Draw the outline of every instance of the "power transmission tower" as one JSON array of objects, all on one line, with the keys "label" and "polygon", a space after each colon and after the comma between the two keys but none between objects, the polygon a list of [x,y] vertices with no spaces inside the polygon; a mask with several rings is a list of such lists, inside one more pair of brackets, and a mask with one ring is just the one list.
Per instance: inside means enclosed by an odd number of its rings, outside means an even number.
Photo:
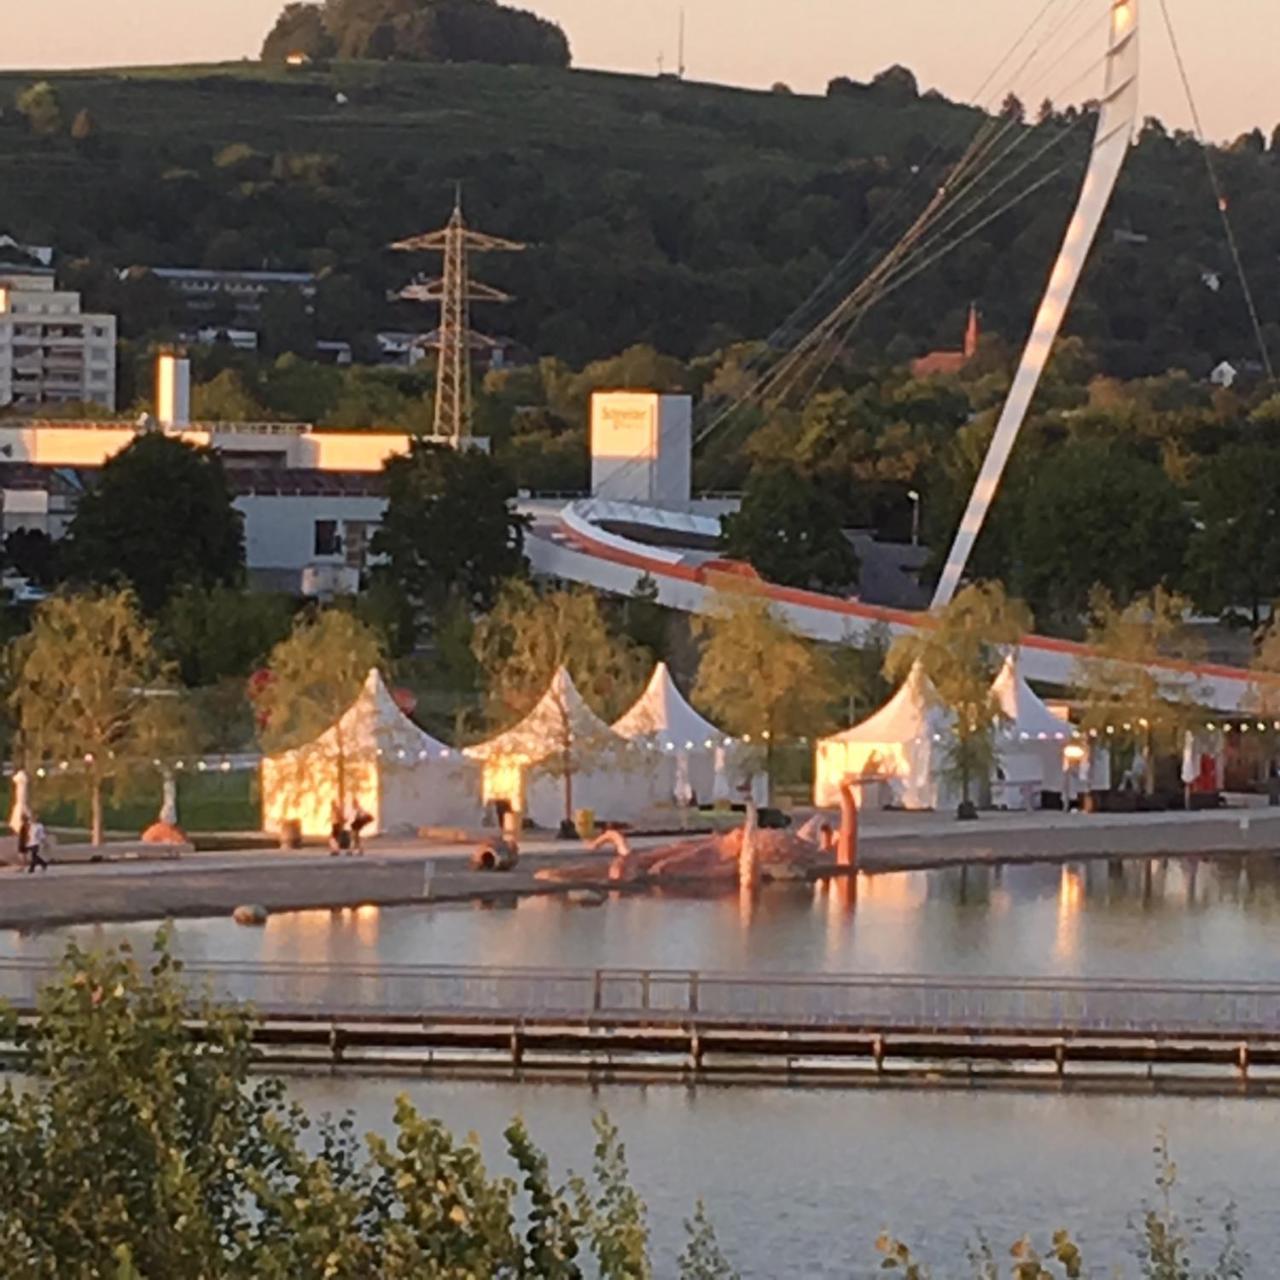
[{"label": "power transmission tower", "polygon": [[442,279],[416,279],[396,296],[408,300],[440,304],[440,325],[433,344],[439,351],[433,433],[436,437],[449,439],[455,448],[462,448],[472,435],[471,350],[494,347],[492,340],[471,330],[469,315],[471,302],[509,303],[511,295],[469,278],[468,255],[473,252],[521,252],[526,245],[473,231],[464,224],[460,187],[450,221],[445,228],[394,242],[391,249],[409,252],[439,252],[444,256]]}]

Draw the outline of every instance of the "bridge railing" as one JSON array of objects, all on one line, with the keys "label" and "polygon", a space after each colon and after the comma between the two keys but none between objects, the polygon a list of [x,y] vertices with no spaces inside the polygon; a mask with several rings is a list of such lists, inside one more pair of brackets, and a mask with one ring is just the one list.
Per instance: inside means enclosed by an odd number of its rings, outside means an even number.
[{"label": "bridge railing", "polygon": [[[262,1014],[282,1018],[549,1018],[723,1023],[893,1031],[972,1030],[976,1032],[1154,1035],[1280,1034],[1280,984],[975,978],[916,975],[770,975],[654,969],[576,969],[499,967],[193,963],[183,971],[193,995],[252,1003]],[[0,960],[0,999],[28,1009],[55,969],[51,961]]]}]

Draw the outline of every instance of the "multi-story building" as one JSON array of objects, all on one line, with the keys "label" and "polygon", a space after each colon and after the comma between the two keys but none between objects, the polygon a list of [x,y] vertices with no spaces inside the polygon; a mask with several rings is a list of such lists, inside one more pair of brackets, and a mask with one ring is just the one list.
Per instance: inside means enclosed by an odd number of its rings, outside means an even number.
[{"label": "multi-story building", "polygon": [[40,266],[7,267],[0,261],[0,406],[36,406],[44,404],[91,403],[114,411],[116,388],[116,317],[82,312],[79,293],[57,290],[52,268]]},{"label": "multi-story building", "polygon": [[[252,327],[268,295],[274,292],[290,292],[298,294],[309,309],[317,292],[317,277],[310,272],[217,270],[200,268],[152,267],[150,273],[163,282],[181,299],[190,313],[197,316],[223,306],[248,328]],[[121,278],[127,278],[137,267],[120,272]]]}]

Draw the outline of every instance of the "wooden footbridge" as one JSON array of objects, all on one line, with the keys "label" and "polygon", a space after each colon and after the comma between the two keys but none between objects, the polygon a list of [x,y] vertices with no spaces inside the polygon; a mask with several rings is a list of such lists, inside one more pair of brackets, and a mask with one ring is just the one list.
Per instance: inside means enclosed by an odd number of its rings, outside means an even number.
[{"label": "wooden footbridge", "polygon": [[[493,1078],[870,1086],[949,1085],[1280,1094],[1280,984],[721,973],[682,970],[198,964],[184,970],[193,991],[252,1004],[259,1017],[258,1043],[264,1067],[439,1074]],[[52,974],[47,963],[0,961],[0,995],[28,1016],[39,988]]]}]

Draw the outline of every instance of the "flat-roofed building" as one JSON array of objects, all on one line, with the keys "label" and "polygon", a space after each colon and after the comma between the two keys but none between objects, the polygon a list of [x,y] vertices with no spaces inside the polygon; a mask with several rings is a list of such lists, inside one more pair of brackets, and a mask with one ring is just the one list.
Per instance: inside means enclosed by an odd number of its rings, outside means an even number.
[{"label": "flat-roofed building", "polygon": [[52,268],[32,266],[8,267],[0,260],[0,407],[87,403],[114,410],[116,393],[116,317],[82,312],[80,293],[58,290]]}]

